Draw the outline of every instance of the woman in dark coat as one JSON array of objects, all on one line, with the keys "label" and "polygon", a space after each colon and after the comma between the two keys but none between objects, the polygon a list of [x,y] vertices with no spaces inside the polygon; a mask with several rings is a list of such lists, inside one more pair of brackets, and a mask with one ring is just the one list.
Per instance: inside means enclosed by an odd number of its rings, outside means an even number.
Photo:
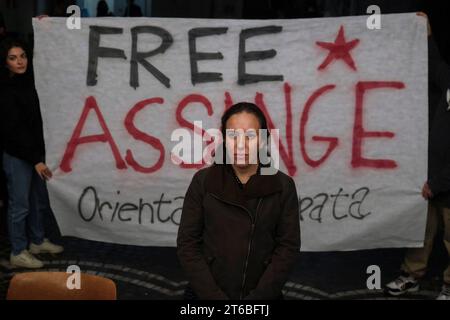
[{"label": "woman in dark coat", "polygon": [[[10,262],[14,266],[29,268],[41,268],[44,264],[33,255],[45,252],[58,253],[63,251],[62,247],[54,244],[44,237],[43,217],[52,213],[49,203],[45,180],[51,179],[52,173],[45,163],[45,150],[41,117],[38,97],[34,84],[25,47],[21,42],[11,39],[7,39],[2,42],[0,57],[3,62],[0,78],[1,135],[3,151],[3,168],[7,181],[8,197],[8,227],[11,250]],[[30,232],[27,236],[27,226]]]},{"label": "woman in dark coat", "polygon": [[202,170],[195,174],[185,196],[177,241],[178,256],[182,266],[186,273],[190,284],[186,292],[186,297],[205,299],[281,299],[282,289],[288,277],[300,248],[299,209],[295,183],[290,177],[279,171],[267,175],[259,161],[251,161],[253,155],[265,148],[258,133],[262,129],[267,129],[266,119],[261,111],[256,105],[249,103],[238,103],[226,111],[222,118],[222,134],[225,139],[223,155],[228,161],[222,161]]}]

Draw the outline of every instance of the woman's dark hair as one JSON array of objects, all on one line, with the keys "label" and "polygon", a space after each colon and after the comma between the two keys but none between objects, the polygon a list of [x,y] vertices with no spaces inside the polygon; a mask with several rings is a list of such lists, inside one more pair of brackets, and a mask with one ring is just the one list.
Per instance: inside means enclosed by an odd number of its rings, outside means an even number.
[{"label": "woman's dark hair", "polygon": [[[227,122],[233,115],[245,112],[246,113],[253,114],[258,120],[260,125],[260,129],[265,129],[267,133],[267,137],[271,136],[270,135],[270,131],[268,129],[267,121],[265,116],[261,109],[257,105],[253,103],[247,102],[240,102],[235,104],[228,108],[222,116],[221,121],[221,131],[223,139],[223,163],[226,163],[226,159],[227,155],[226,150],[226,145],[225,141],[226,137],[226,126]],[[266,148],[263,152],[268,153]],[[263,147],[267,148],[267,146]]]},{"label": "woman's dark hair", "polygon": [[22,41],[18,39],[14,38],[5,38],[0,44],[0,57],[1,61],[0,70],[0,77],[4,78],[3,77],[8,75],[9,73],[7,68],[6,67],[6,63],[8,54],[11,48],[17,47],[22,48],[25,52],[28,58],[28,66],[26,72],[26,78],[28,78],[31,73],[30,69],[31,65],[31,61],[27,45]]},{"label": "woman's dark hair", "polygon": [[0,47],[0,57],[2,65],[4,68],[6,65],[6,61],[8,54],[9,50],[14,47],[18,47],[23,49],[26,53],[28,57],[28,48],[26,44],[20,40],[19,39],[11,38],[6,38],[1,42]]},{"label": "woman's dark hair", "polygon": [[221,129],[223,137],[225,137],[226,129],[226,123],[233,115],[238,114],[244,112],[249,113],[255,115],[258,120],[260,124],[260,129],[268,129],[267,122],[264,114],[261,110],[256,104],[248,102],[241,102],[233,105],[228,109],[225,112],[222,116],[221,121]]}]

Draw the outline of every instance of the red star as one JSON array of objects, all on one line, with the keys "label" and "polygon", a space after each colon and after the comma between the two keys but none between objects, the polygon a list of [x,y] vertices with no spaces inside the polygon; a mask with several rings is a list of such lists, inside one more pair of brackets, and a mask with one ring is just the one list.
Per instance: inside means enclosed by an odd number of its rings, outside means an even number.
[{"label": "red star", "polygon": [[334,43],[323,42],[317,41],[316,44],[321,47],[330,51],[328,55],[321,65],[318,68],[318,70],[322,70],[326,68],[334,59],[340,59],[344,61],[349,67],[356,71],[355,63],[351,56],[350,51],[356,47],[359,43],[359,39],[355,39],[349,42],[346,42],[343,25],[341,26],[338,34],[336,38]]}]

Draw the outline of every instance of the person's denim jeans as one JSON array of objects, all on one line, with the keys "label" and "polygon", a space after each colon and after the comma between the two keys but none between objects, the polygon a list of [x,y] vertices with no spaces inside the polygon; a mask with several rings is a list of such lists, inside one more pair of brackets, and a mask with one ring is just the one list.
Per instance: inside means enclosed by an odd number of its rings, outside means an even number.
[{"label": "person's denim jeans", "polygon": [[[12,156],[3,151],[3,168],[6,176],[8,193],[8,224],[9,236],[12,248],[12,254],[17,255],[24,250],[28,248],[29,240],[33,243],[38,245],[42,243],[44,239],[44,234],[43,217],[48,214],[52,214],[49,202],[47,189],[45,183],[37,173],[32,165],[25,161]],[[29,231],[29,239],[27,236],[27,228]]]}]

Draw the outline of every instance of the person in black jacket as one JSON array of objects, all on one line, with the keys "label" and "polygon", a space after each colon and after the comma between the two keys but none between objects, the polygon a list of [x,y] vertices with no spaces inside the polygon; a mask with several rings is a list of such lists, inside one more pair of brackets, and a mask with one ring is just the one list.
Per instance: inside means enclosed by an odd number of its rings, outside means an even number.
[{"label": "person in black jacket", "polygon": [[293,179],[275,168],[270,174],[266,174],[268,167],[255,158],[267,155],[267,151],[263,151],[267,145],[260,137],[261,130],[267,130],[267,123],[263,113],[255,104],[243,102],[232,106],[222,115],[221,125],[224,142],[216,151],[223,150],[222,154],[216,153],[216,163],[209,167],[202,169],[195,174],[185,196],[177,240],[177,252],[179,260],[189,280],[189,285],[185,292],[185,299],[210,299],[219,300],[236,299],[253,300],[282,299],[282,289],[288,278],[300,249],[300,224],[297,191]]},{"label": "person in black jacket", "polygon": [[[43,266],[42,262],[32,255],[45,252],[58,253],[63,251],[62,247],[54,244],[44,237],[43,219],[44,215],[52,214],[49,202],[45,181],[51,178],[52,173],[45,163],[45,148],[43,134],[42,122],[38,97],[28,63],[25,45],[19,41],[11,39],[7,39],[2,42],[0,54],[3,63],[0,74],[1,135],[3,150],[3,167],[7,181],[8,197],[8,230],[12,249],[10,259],[11,265],[28,268],[39,268]],[[27,237],[27,225],[30,233]]]},{"label": "person in black jacket", "polygon": [[[441,90],[441,99],[437,104],[433,103],[435,99],[430,95],[429,115],[430,119],[428,157],[428,179],[424,184],[422,191],[422,196],[429,201],[425,234],[424,247],[408,249],[401,268],[402,274],[396,279],[386,285],[386,292],[391,295],[400,295],[410,292],[415,292],[419,290],[419,280],[425,275],[429,258],[433,248],[433,243],[440,220],[444,221],[444,243],[450,259],[450,66],[440,57],[439,52],[431,36],[431,28],[428,23],[429,49],[429,77],[430,85],[434,85]],[[450,263],[444,273],[444,284],[437,300],[450,300]],[[427,17],[422,12],[417,15]]]}]

